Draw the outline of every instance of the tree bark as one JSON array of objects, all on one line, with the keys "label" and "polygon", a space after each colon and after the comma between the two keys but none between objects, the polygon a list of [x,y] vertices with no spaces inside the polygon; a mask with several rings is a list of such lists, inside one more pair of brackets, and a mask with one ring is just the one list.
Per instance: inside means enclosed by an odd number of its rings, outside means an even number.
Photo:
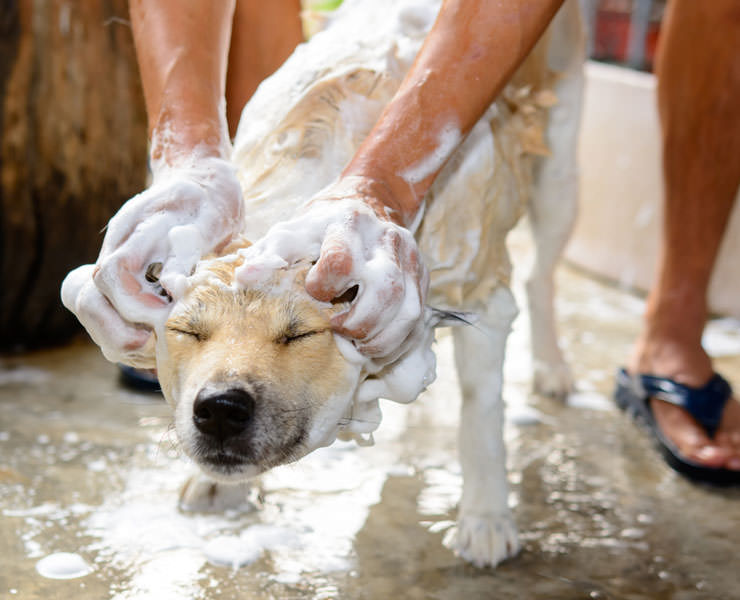
[{"label": "tree bark", "polygon": [[0,350],[6,350],[58,343],[68,338],[77,328],[76,319],[62,307],[58,294],[61,281],[70,269],[96,259],[105,224],[125,200],[144,188],[146,175],[146,118],[125,0],[4,0],[0,9]]}]

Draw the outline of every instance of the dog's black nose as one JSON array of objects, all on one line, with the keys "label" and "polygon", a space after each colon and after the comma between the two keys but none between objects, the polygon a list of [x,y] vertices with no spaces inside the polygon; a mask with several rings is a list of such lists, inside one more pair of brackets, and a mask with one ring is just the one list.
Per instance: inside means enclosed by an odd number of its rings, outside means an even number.
[{"label": "dog's black nose", "polygon": [[201,433],[212,436],[222,442],[230,438],[240,435],[248,426],[254,413],[255,403],[251,395],[243,389],[234,389],[216,392],[212,390],[204,389],[198,393],[193,408],[193,421],[196,427]]}]

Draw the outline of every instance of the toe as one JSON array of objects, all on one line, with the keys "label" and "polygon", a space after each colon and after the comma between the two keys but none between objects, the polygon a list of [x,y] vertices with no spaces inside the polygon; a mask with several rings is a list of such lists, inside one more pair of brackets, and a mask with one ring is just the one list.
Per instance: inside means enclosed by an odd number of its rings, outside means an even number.
[{"label": "toe", "polygon": [[705,431],[685,410],[665,402],[653,400],[651,406],[658,425],[665,436],[673,442],[683,456],[692,461],[708,467],[740,470],[740,403],[733,399],[726,406],[720,426],[714,438],[710,438]]},{"label": "toe", "polygon": [[719,446],[712,444],[707,444],[698,447],[688,448],[679,448],[682,453],[689,459],[693,461],[709,467],[719,468],[723,466],[730,457],[727,450]]},{"label": "toe", "polygon": [[726,405],[718,431],[715,437],[715,442],[722,448],[726,450],[729,455],[726,460],[726,468],[734,470],[740,470],[740,402],[733,398]]}]

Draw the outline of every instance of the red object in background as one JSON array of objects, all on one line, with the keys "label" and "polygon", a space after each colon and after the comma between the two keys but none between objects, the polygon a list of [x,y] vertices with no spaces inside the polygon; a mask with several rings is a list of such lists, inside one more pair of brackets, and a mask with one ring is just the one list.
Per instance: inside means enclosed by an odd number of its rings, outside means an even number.
[{"label": "red object in background", "polygon": [[[592,58],[603,61],[610,62],[625,63],[628,59],[628,51],[631,14],[627,11],[602,9],[597,12],[594,35],[594,42]],[[654,63],[655,54],[659,35],[660,21],[649,22],[645,43],[645,68],[651,70]]]},{"label": "red object in background", "polygon": [[660,23],[652,23],[649,28],[647,34],[646,39],[645,58],[647,66],[651,71],[653,68],[658,43],[660,28]]}]

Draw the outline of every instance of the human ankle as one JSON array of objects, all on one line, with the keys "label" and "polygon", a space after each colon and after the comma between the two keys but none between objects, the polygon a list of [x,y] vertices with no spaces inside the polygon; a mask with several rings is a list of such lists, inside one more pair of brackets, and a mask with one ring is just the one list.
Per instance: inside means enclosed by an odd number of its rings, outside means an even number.
[{"label": "human ankle", "polygon": [[651,332],[646,329],[636,342],[633,348],[628,364],[628,371],[635,373],[642,373],[671,378],[681,383],[694,386],[702,385],[711,375],[713,371],[711,360],[704,350],[699,340],[686,338],[680,332]]},{"label": "human ankle", "polygon": [[703,332],[707,317],[707,308],[705,298],[690,294],[663,294],[658,297],[651,296],[648,301],[644,317],[644,330],[646,339],[665,340],[671,340],[687,346],[700,345]]}]

